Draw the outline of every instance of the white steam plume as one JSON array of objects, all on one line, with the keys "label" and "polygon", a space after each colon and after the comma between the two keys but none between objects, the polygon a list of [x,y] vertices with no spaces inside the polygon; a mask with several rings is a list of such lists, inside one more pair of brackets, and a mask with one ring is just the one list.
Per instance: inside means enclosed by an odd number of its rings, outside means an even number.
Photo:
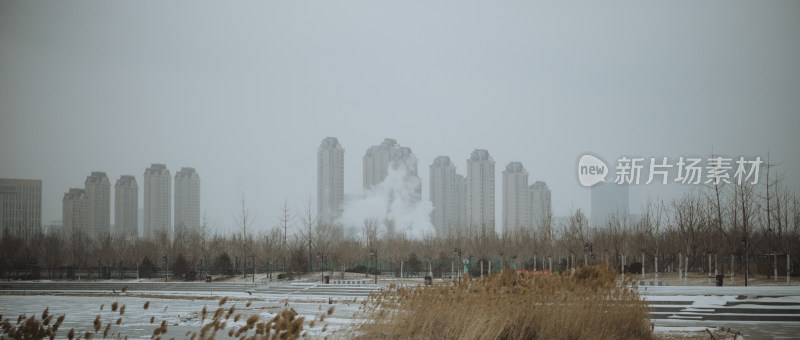
[{"label": "white steam plume", "polygon": [[432,205],[430,201],[423,201],[417,191],[420,186],[420,179],[416,176],[410,176],[405,168],[401,166],[395,169],[390,165],[385,180],[369,190],[345,202],[342,214],[338,222],[343,226],[346,232],[352,235],[360,233],[365,220],[374,219],[378,224],[378,232],[381,236],[391,233],[403,234],[410,239],[420,239],[435,232],[430,220]]}]

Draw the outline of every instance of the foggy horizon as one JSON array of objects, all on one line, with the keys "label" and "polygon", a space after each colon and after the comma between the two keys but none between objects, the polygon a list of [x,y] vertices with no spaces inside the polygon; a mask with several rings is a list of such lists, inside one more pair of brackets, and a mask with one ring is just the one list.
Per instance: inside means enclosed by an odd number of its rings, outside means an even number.
[{"label": "foggy horizon", "polygon": [[[578,209],[590,215],[590,191],[577,182],[576,161],[584,152],[603,156],[611,167],[618,156],[681,157],[719,155],[769,158],[785,176],[782,185],[798,190],[800,159],[800,66],[800,4],[734,2],[679,5],[630,3],[617,6],[555,4],[551,3],[481,4],[414,3],[390,4],[359,2],[350,8],[336,3],[245,3],[238,6],[201,6],[189,3],[47,3],[7,1],[0,6],[0,178],[42,179],[42,225],[61,219],[61,200],[70,187],[81,187],[91,171],[106,171],[112,186],[121,175],[134,175],[139,185],[139,207],[143,209],[143,172],[153,163],[166,164],[172,178],[181,167],[194,167],[202,180],[201,214],[208,213],[210,225],[223,232],[233,231],[242,193],[255,218],[254,231],[273,229],[285,200],[293,212],[316,208],[316,151],[323,137],[336,137],[344,148],[344,194],[362,194],[361,163],[365,150],[389,137],[410,148],[417,157],[423,200],[429,200],[429,166],[438,155],[449,156],[459,174],[466,175],[466,161],[473,149],[486,149],[495,161],[495,226],[502,227],[502,171],[510,161],[522,162],[531,182],[545,181],[552,192],[552,213],[559,217]],[[642,201],[657,196],[670,201],[691,186],[650,184],[631,187],[630,212],[638,214]]]}]

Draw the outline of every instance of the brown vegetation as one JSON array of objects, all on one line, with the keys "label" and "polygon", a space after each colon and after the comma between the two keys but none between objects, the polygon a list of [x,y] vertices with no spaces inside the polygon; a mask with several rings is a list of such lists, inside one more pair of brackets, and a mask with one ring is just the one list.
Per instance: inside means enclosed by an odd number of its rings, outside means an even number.
[{"label": "brown vegetation", "polygon": [[574,275],[537,275],[525,277],[508,270],[482,279],[465,278],[461,283],[421,286],[414,288],[393,288],[372,296],[364,304],[370,320],[361,325],[358,333],[361,338],[513,339],[572,339],[591,338],[614,339],[652,339],[648,308],[628,281],[618,282],[616,273],[601,265],[578,268]]},{"label": "brown vegetation", "polygon": [[49,325],[53,318],[49,313],[49,308],[46,308],[41,315],[41,319],[37,319],[35,314],[28,317],[23,314],[17,318],[16,323],[12,323],[11,319],[3,319],[0,314],[0,334],[4,334],[0,338],[7,336],[12,339],[41,339],[45,338],[54,339],[59,328],[65,319],[65,314],[58,317],[53,325]]}]

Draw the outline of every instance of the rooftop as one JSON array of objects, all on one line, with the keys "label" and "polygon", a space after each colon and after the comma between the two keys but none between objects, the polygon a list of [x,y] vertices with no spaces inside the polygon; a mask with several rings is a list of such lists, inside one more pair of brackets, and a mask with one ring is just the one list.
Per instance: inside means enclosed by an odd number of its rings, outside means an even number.
[{"label": "rooftop", "polygon": [[449,166],[453,165],[452,161],[451,160],[448,156],[439,156],[434,159],[433,166]]},{"label": "rooftop", "polygon": [[492,160],[491,156],[490,156],[488,151],[485,149],[476,149],[472,152],[470,160],[475,161],[477,161]]},{"label": "rooftop", "polygon": [[525,172],[525,170],[521,162],[510,162],[507,166],[505,171],[508,172]]}]

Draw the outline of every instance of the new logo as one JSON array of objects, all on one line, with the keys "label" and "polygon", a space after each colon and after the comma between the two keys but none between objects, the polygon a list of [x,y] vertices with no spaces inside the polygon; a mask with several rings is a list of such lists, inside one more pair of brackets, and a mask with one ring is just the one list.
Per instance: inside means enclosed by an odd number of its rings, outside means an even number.
[{"label": "new logo", "polygon": [[608,166],[600,159],[590,154],[586,154],[581,156],[578,163],[578,177],[580,184],[586,187],[592,186],[600,182],[604,182],[605,178],[609,171]]}]

